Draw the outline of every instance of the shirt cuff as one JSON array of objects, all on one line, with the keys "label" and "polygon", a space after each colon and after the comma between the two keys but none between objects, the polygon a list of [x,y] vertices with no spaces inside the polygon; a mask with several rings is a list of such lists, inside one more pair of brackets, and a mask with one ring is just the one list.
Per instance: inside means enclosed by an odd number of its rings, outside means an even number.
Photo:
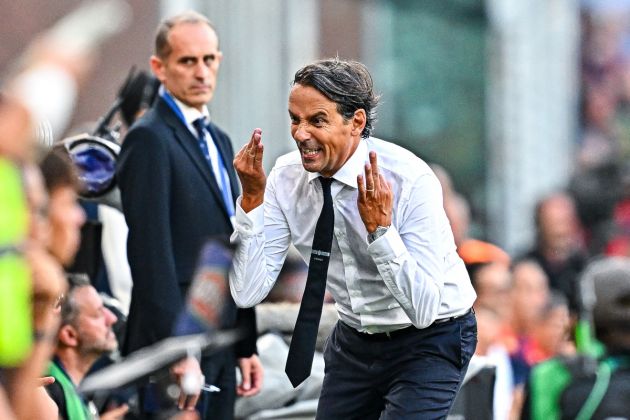
[{"label": "shirt cuff", "polygon": [[241,206],[242,196],[239,196],[236,201],[235,230],[244,236],[251,236],[259,234],[263,232],[264,224],[264,213],[263,204],[255,208],[248,213],[243,210]]},{"label": "shirt cuff", "polygon": [[398,256],[405,252],[406,248],[400,236],[395,227],[392,224],[388,229],[386,233],[368,245],[368,251],[377,265],[393,260]]}]

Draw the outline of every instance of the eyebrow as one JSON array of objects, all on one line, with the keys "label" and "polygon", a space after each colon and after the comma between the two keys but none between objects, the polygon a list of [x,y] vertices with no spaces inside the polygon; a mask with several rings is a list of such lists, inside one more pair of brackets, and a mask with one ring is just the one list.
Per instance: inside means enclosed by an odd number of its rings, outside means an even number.
[{"label": "eyebrow", "polygon": [[[322,116],[327,118],[328,116],[329,115],[325,112],[323,111],[319,111],[311,115],[307,116],[307,119],[311,119]],[[293,113],[289,110],[288,111],[288,112],[291,118],[298,118],[298,116]]]},{"label": "eyebrow", "polygon": [[177,61],[180,62],[181,62],[189,60],[195,60],[195,62],[198,58],[198,57],[191,55],[187,55],[179,57]]}]

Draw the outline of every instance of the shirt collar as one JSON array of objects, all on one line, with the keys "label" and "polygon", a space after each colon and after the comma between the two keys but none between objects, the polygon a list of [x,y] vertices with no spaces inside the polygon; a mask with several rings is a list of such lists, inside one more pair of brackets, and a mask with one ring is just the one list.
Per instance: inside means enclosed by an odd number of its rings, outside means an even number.
[{"label": "shirt collar", "polygon": [[[366,141],[365,139],[360,139],[359,143],[355,151],[346,162],[333,176],[335,180],[343,183],[355,189],[358,189],[357,180],[357,176],[360,174],[364,174],[364,166],[368,159],[368,153]],[[308,181],[310,182],[315,179],[322,175],[318,173],[308,172]]]},{"label": "shirt collar", "polygon": [[172,98],[184,117],[187,124],[191,126],[193,122],[201,117],[205,118],[206,122],[210,122],[210,117],[209,112],[207,106],[204,105],[201,111],[193,107],[191,107],[185,104],[178,99],[171,93],[163,87],[169,94]]}]

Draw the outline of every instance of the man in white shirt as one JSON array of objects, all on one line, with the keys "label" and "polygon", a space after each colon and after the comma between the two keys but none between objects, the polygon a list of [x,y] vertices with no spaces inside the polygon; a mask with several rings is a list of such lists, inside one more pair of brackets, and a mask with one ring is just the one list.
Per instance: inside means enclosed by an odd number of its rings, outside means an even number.
[{"label": "man in white shirt", "polygon": [[[328,341],[325,351],[326,372],[316,418],[445,418],[458,389],[476,345],[476,323],[471,307],[476,296],[462,261],[457,255],[451,230],[443,208],[440,184],[426,163],[405,149],[370,136],[374,121],[377,98],[373,93],[371,76],[363,64],[336,59],[316,62],[296,72],[289,100],[291,132],[299,150],[279,158],[267,178],[262,166],[263,147],[260,129],[255,130],[250,141],[236,155],[234,165],[241,180],[243,193],[237,200],[234,240],[239,243],[230,277],[230,288],[238,306],[248,307],[260,302],[273,286],[292,242],[310,267],[328,258],[326,286],[335,299],[340,318]],[[334,221],[330,251],[319,246],[312,253],[319,211],[326,208],[328,188],[332,197]],[[312,294],[310,270],[301,311]],[[293,380],[288,362],[287,372],[295,387],[303,377]],[[313,356],[309,351],[297,354],[305,360]],[[297,326],[292,341],[301,328]]]}]

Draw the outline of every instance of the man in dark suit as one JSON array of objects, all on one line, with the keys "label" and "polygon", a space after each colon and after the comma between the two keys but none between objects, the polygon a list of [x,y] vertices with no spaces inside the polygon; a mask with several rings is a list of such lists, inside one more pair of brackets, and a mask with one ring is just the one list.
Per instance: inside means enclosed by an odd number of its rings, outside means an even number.
[{"label": "man in dark suit", "polygon": [[[172,334],[176,317],[182,308],[202,245],[209,237],[229,235],[233,231],[234,201],[238,194],[237,179],[232,165],[233,149],[228,135],[208,120],[207,103],[212,99],[222,54],[214,26],[203,16],[194,12],[186,12],[163,21],[158,28],[155,51],[150,63],[153,72],[162,84],[159,95],[151,109],[131,128],[123,143],[117,173],[125,217],[129,227],[128,256],[134,282],[124,352],[130,352],[151,344]],[[236,349],[202,359],[201,365],[207,383],[218,386],[222,390],[212,396],[206,406],[205,418],[232,419],[235,394],[247,396],[258,392],[262,382],[262,366],[255,352],[255,321],[253,312],[238,311],[229,296],[222,327],[247,324],[248,336]],[[238,363],[243,379],[237,388],[234,367]]]}]

